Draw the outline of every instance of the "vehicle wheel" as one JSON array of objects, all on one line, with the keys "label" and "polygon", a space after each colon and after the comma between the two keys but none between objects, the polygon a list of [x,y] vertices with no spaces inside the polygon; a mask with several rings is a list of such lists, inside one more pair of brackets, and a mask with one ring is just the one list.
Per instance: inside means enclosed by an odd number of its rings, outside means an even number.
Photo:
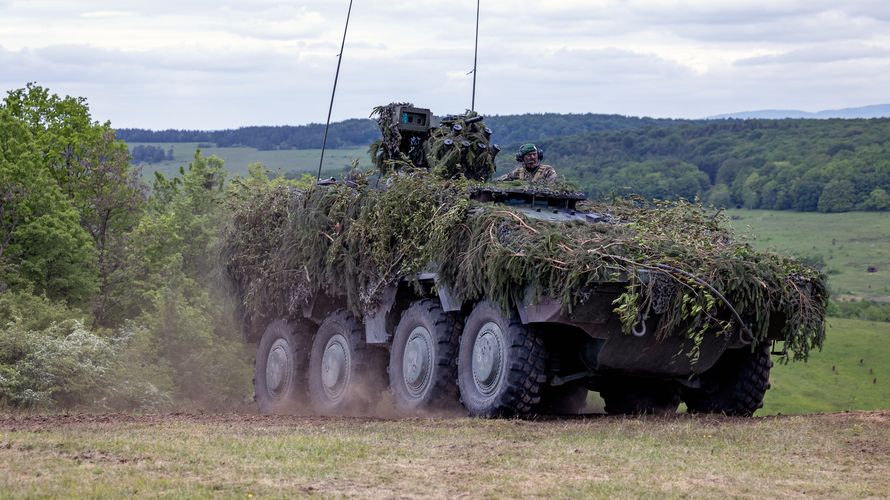
[{"label": "vehicle wheel", "polygon": [[702,384],[701,389],[683,389],[683,399],[690,413],[720,413],[732,416],[752,416],[756,410],[762,407],[764,396],[769,387],[769,374],[773,364],[771,357],[771,346],[767,343],[757,347],[752,351],[746,348],[726,351],[715,366],[700,376]]},{"label": "vehicle wheel", "polygon": [[579,414],[583,412],[587,405],[587,399],[590,391],[585,385],[576,383],[570,383],[560,386],[545,386],[542,390],[542,395],[540,403],[536,406],[535,411],[542,414],[554,414],[558,415],[575,414]]},{"label": "vehicle wheel", "polygon": [[644,414],[663,415],[676,413],[680,402],[679,388],[674,384],[661,381],[645,379],[628,379],[615,382],[602,390],[600,394],[605,403],[604,410],[610,415],[640,415]]},{"label": "vehicle wheel", "polygon": [[457,373],[456,360],[460,334],[463,324],[459,315],[444,313],[438,301],[428,299],[416,302],[403,312],[395,332],[389,363],[390,387],[396,407],[405,411],[414,411],[452,406],[457,403],[458,391],[456,383]]},{"label": "vehicle wheel", "polygon": [[384,386],[383,366],[381,362],[384,352],[367,346],[363,338],[363,330],[359,322],[349,313],[341,310],[327,317],[319,327],[313,342],[309,360],[308,378],[309,396],[313,407],[317,412],[325,414],[335,414],[359,412],[367,407],[370,402],[376,401]]},{"label": "vehicle wheel", "polygon": [[255,399],[261,414],[276,414],[293,412],[306,401],[306,373],[308,361],[307,349],[309,332],[283,320],[279,320],[269,324],[262,336],[256,353],[254,379]]},{"label": "vehicle wheel", "polygon": [[528,413],[540,401],[542,385],[546,382],[546,349],[541,339],[527,326],[523,325],[516,314],[505,319],[499,308],[484,300],[476,305],[467,320],[461,337],[458,359],[458,384],[462,402],[471,416],[488,417],[505,417]]}]

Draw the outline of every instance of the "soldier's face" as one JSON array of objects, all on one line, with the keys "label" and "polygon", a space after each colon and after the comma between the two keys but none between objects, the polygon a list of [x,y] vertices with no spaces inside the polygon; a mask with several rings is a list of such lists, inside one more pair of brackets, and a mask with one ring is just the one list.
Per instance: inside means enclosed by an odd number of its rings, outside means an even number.
[{"label": "soldier's face", "polygon": [[523,163],[525,167],[530,169],[535,167],[538,163],[538,153],[535,151],[531,151],[533,152],[528,153],[523,156]]}]

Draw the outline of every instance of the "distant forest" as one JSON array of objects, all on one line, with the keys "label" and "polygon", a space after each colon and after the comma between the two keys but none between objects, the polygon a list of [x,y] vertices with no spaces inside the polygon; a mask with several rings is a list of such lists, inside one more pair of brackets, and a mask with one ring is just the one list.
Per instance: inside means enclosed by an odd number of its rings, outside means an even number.
[{"label": "distant forest", "polygon": [[[324,124],[310,124],[297,126],[254,126],[215,131],[183,130],[172,129],[157,131],[127,128],[117,130],[117,137],[129,143],[155,143],[188,142],[213,143],[220,147],[250,147],[261,150],[312,149],[321,148],[324,134]],[[502,144],[511,145],[547,137],[558,137],[583,133],[635,129],[647,126],[680,123],[679,120],[628,117],[617,115],[587,114],[548,114],[507,115],[485,117],[485,123],[495,131],[495,138]],[[371,119],[351,119],[331,124],[327,146],[334,148],[365,147],[378,138],[380,133],[375,121]]]},{"label": "distant forest", "polygon": [[586,134],[541,141],[549,160],[593,197],[638,193],[651,198],[700,197],[717,206],[734,206],[757,209],[839,212],[855,210],[889,210],[890,203],[890,119],[848,120],[724,120],[682,123],[678,126]]},{"label": "distant forest", "polygon": [[[637,194],[650,198],[699,198],[716,206],[808,211],[839,212],[854,210],[890,210],[890,119],[815,120],[811,119],[753,120],[673,120],[594,114],[529,114],[487,117],[485,121],[504,150],[498,163],[509,166],[512,152],[523,142],[535,142],[545,150],[545,162],[556,166],[561,175],[574,182],[593,199]],[[129,142],[211,142],[219,146],[244,146],[259,149],[303,149],[320,147],[324,128],[320,123],[301,126],[254,127],[208,132],[204,131],[119,129],[118,137]],[[355,119],[331,124],[329,148],[366,146],[380,136],[375,123],[369,119]]]}]

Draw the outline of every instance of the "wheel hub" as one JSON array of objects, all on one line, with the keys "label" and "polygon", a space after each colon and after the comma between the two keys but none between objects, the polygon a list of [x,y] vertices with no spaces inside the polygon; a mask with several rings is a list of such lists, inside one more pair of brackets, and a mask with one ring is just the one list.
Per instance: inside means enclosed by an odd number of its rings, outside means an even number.
[{"label": "wheel hub", "polygon": [[333,399],[338,399],[343,393],[348,383],[350,364],[350,360],[347,340],[343,336],[338,334],[333,336],[327,343],[324,352],[321,365],[322,374],[321,375],[322,386],[327,396]]},{"label": "wheel hub", "polygon": [[497,324],[492,321],[483,325],[474,343],[472,358],[472,370],[474,382],[478,390],[485,395],[489,395],[495,392],[500,382],[504,355],[503,351],[504,341],[503,333]]},{"label": "wheel hub", "polygon": [[418,326],[411,332],[406,343],[403,360],[403,378],[409,393],[413,396],[418,397],[423,393],[430,379],[432,362],[432,345],[431,336],[428,330],[422,326]]},{"label": "wheel hub", "polygon": [[276,396],[280,395],[286,387],[287,375],[292,372],[293,368],[291,356],[289,356],[289,346],[285,340],[278,338],[271,346],[267,360],[265,374],[266,386],[269,393]]}]

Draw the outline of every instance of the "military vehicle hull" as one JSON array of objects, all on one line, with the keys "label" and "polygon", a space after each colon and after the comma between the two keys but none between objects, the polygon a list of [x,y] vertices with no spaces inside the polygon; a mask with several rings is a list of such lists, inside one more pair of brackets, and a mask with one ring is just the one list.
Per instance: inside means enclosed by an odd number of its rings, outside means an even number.
[{"label": "military vehicle hull", "polygon": [[[671,413],[684,401],[689,411],[751,416],[761,405],[769,383],[773,343],[784,343],[798,359],[823,342],[826,293],[822,274],[781,256],[760,253],[736,241],[710,212],[681,202],[665,208],[631,204],[597,207],[584,206],[584,195],[551,186],[501,185],[471,180],[475,176],[490,177],[497,148],[489,143],[490,132],[476,116],[449,119],[431,133],[416,123],[430,124],[428,109],[399,107],[380,108],[385,140],[372,148],[382,179],[373,190],[367,180],[324,182],[304,192],[281,186],[246,200],[236,211],[223,255],[246,340],[257,343],[254,385],[261,412],[312,411],[325,414],[363,413],[387,400],[408,415],[454,408],[482,418],[584,412],[589,391],[599,391],[608,413]],[[399,116],[411,126],[398,132]]]}]

